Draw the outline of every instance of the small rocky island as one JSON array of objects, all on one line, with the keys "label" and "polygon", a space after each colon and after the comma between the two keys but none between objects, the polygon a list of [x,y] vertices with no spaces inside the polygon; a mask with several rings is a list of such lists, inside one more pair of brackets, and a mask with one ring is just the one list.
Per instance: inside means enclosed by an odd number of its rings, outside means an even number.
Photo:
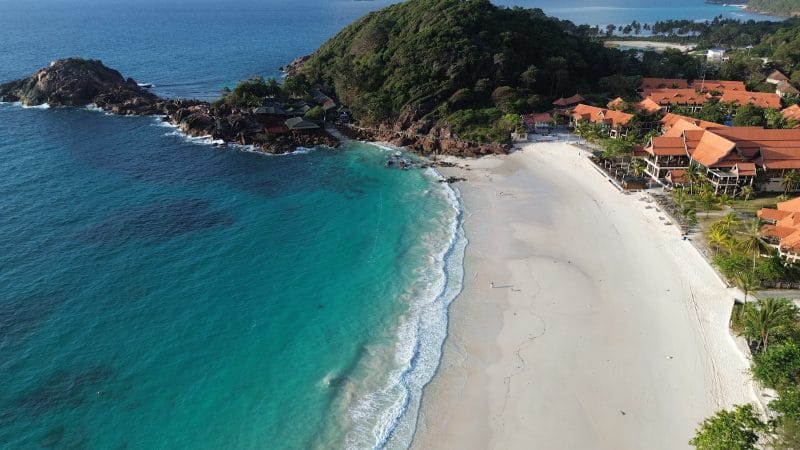
[{"label": "small rocky island", "polygon": [[125,78],[116,70],[106,67],[101,61],[76,58],[70,58],[55,61],[28,77],[0,85],[0,102],[20,102],[25,106],[49,105],[53,107],[81,107],[93,105],[110,113],[120,115],[162,115],[164,120],[179,127],[186,134],[197,137],[208,136],[215,140],[244,145],[252,145],[259,150],[270,153],[289,153],[298,147],[312,147],[322,145],[333,147],[338,145],[338,140],[322,128],[302,116],[309,110],[307,106],[288,112],[279,107],[254,107],[249,104],[233,104],[222,100],[212,103],[197,100],[165,99],[159,97],[129,78]]}]

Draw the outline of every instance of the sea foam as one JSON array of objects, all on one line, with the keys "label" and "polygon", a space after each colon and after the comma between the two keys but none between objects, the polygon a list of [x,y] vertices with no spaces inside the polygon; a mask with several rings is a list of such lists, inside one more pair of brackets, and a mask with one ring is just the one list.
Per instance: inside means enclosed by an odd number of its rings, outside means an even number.
[{"label": "sea foam", "polygon": [[[348,411],[355,428],[346,435],[346,447],[350,449],[365,448],[407,448],[410,444],[416,429],[422,391],[435,374],[440,362],[443,345],[447,332],[449,306],[462,290],[463,280],[463,256],[468,242],[463,230],[461,201],[458,190],[445,183],[427,192],[431,195],[442,195],[450,207],[439,218],[440,225],[445,226],[450,240],[442,243],[441,235],[430,233],[422,237],[430,252],[428,265],[419,269],[418,280],[415,285],[418,289],[407,293],[408,310],[402,318],[397,330],[397,337],[393,357],[395,364],[384,385],[375,391],[358,396]],[[442,175],[433,169],[426,169],[426,175],[434,184]],[[388,146],[378,146],[385,150],[398,151]]]}]

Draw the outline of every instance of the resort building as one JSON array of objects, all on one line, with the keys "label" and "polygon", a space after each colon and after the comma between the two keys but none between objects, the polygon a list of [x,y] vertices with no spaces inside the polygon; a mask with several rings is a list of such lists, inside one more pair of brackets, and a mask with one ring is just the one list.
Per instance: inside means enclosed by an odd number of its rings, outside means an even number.
[{"label": "resort building", "polygon": [[294,117],[285,121],[285,124],[289,131],[298,134],[298,133],[313,132],[320,130],[320,127],[316,124],[300,117]]},{"label": "resort building", "polygon": [[763,191],[781,191],[781,179],[787,171],[800,168],[800,129],[766,129],[758,127],[709,127],[704,129],[690,121],[678,120],[663,136],[653,138],[645,149],[645,172],[661,184],[668,184],[694,163],[701,167],[716,193],[734,195],[742,186],[755,184],[758,169],[765,175],[759,180],[759,189]]},{"label": "resort building", "polygon": [[666,133],[676,125],[682,122],[686,122],[692,124],[701,129],[718,128],[726,126],[724,125],[695,118],[672,113],[666,113],[660,121],[662,133]]},{"label": "resort building", "polygon": [[761,229],[762,236],[767,243],[778,250],[781,257],[785,258],[788,262],[792,263],[797,262],[800,257],[800,197],[787,201],[777,203],[777,209],[769,208],[763,208],[758,211],[757,215],[765,224]]},{"label": "resort building", "polygon": [[727,91],[747,91],[745,84],[741,81],[721,80],[694,80],[690,87],[702,92],[719,92],[721,93]]},{"label": "resort building", "polygon": [[781,71],[775,70],[767,76],[766,81],[768,83],[776,85],[782,82],[788,82],[790,78],[786,77]]},{"label": "resort building", "polygon": [[585,100],[580,94],[576,93],[575,95],[566,98],[562,97],[552,102],[555,111],[565,112],[573,108]]},{"label": "resort building", "polygon": [[795,121],[795,128],[800,122],[800,105],[795,104],[786,108],[781,111],[784,118],[788,121]]},{"label": "resort building", "polygon": [[726,90],[720,98],[720,102],[731,103],[738,106],[746,104],[751,104],[763,108],[781,109],[781,103],[779,94],[755,92]]},{"label": "resort building", "polygon": [[726,50],[722,48],[712,48],[707,51],[706,59],[710,62],[721,62],[726,60]]},{"label": "resort building", "polygon": [[[648,114],[654,114],[662,109],[661,105],[658,104],[649,98],[647,98],[637,103],[629,103],[628,106],[635,111],[642,111]],[[608,103],[607,106],[610,109],[614,109],[621,110],[627,103],[620,97],[618,97]]]},{"label": "resort building", "polygon": [[536,113],[523,115],[521,117],[523,124],[528,132],[532,132],[540,134],[549,134],[552,130],[554,125],[552,116],[548,113]]},{"label": "resort building", "polygon": [[698,110],[711,99],[710,95],[699,92],[692,88],[681,88],[679,89],[663,89],[643,90],[642,95],[645,99],[649,99],[665,111],[669,111],[670,107],[677,105],[689,107],[693,110]]},{"label": "resort building", "polygon": [[571,113],[571,126],[576,127],[581,121],[602,125],[611,138],[615,138],[621,136],[627,136],[627,126],[634,115],[615,110],[596,107],[583,104],[577,104]]},{"label": "resort building", "polygon": [[785,82],[777,83],[775,93],[782,98],[788,95],[795,95],[800,94],[800,91],[793,86],[789,82],[783,81]]}]

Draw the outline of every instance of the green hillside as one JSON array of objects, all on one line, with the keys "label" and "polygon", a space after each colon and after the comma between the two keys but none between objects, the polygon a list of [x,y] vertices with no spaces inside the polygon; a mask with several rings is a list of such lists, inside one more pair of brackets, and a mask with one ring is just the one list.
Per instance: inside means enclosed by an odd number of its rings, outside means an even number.
[{"label": "green hillside", "polygon": [[748,0],[747,5],[751,8],[761,12],[765,12],[785,16],[795,16],[800,15],[800,0]]},{"label": "green hillside", "polygon": [[503,115],[548,108],[553,98],[597,90],[599,77],[621,72],[635,62],[630,56],[603,47],[601,42],[591,38],[589,28],[545,16],[541,10],[509,9],[496,7],[487,0],[410,0],[368,15],[349,26],[321,47],[304,66],[303,71],[311,80],[331,88],[343,103],[350,107],[356,118],[364,123],[399,122],[405,127],[422,122],[450,126],[463,137],[478,140],[494,140],[503,133]]}]

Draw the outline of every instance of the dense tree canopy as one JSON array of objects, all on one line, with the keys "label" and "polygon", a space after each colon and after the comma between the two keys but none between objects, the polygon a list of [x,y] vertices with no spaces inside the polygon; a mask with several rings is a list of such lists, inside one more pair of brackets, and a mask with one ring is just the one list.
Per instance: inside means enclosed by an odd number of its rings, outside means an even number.
[{"label": "dense tree canopy", "polygon": [[[470,126],[495,127],[504,114],[546,109],[555,97],[572,95],[579,91],[596,90],[599,79],[606,76],[639,72],[639,62],[629,54],[603,47],[601,41],[587,37],[598,30],[547,17],[540,9],[498,8],[487,0],[411,0],[370,14],[346,28],[317,51],[303,69],[310,79],[332,88],[343,103],[351,108],[356,118],[366,123],[378,123],[391,120],[410,122],[427,119],[468,130]],[[616,80],[606,87],[625,85],[628,80]]]}]

